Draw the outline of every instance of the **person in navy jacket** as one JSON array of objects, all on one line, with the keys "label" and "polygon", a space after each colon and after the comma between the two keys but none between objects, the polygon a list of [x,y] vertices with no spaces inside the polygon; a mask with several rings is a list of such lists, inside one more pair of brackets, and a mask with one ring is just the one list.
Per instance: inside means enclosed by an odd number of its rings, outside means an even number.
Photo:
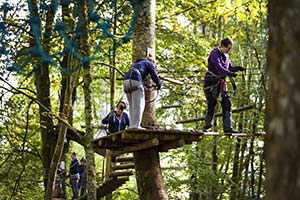
[{"label": "person in navy jacket", "polygon": [[204,90],[207,102],[207,112],[205,118],[205,125],[203,129],[204,133],[205,132],[209,131],[212,126],[212,121],[214,116],[217,103],[217,99],[220,93],[222,98],[221,103],[222,109],[223,125],[223,129],[225,133],[235,133],[239,132],[232,128],[232,113],[231,106],[232,108],[231,98],[228,92],[225,80],[227,76],[231,77],[235,77],[238,75],[234,72],[241,71],[245,71],[245,67],[238,66],[234,67],[231,62],[228,55],[234,44],[233,40],[228,37],[221,41],[221,46],[214,48],[211,52],[208,59],[208,70],[205,75],[204,84]]},{"label": "person in navy jacket", "polygon": [[126,74],[124,78],[123,85],[128,101],[129,105],[129,110],[130,128],[142,128],[141,125],[142,117],[145,106],[145,94],[143,84],[145,81],[147,76],[150,74],[151,78],[155,83],[158,90],[161,88],[161,82],[159,77],[155,68],[154,61],[150,59],[143,58],[138,60],[134,63]]},{"label": "person in navy jacket", "polygon": [[125,129],[130,124],[128,114],[125,112],[123,111],[126,109],[126,105],[125,102],[121,101],[119,101],[116,107],[116,110],[111,111],[102,121],[103,124],[108,124],[108,132],[109,134],[117,132]]},{"label": "person in navy jacket", "polygon": [[71,156],[72,162],[71,160],[69,171],[70,178],[70,182],[72,189],[73,194],[72,199],[73,200],[78,199],[78,190],[79,174],[79,161],[77,160],[76,153],[74,152],[72,152]]}]

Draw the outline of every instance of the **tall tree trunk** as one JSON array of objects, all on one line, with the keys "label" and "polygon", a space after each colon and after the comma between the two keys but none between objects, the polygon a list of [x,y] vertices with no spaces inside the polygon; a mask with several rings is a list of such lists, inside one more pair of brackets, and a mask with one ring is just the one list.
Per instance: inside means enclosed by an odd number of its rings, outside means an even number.
[{"label": "tall tree trunk", "polygon": [[[136,172],[136,176],[138,188],[139,195],[141,200],[150,200],[159,199],[161,200],[168,199],[163,183],[163,179],[159,159],[159,154],[158,149],[152,148],[145,150],[139,151],[134,153]],[[140,58],[146,57],[147,53],[147,48],[152,48],[155,53],[155,8],[156,0],[144,0],[140,6],[138,2],[135,6],[135,10],[141,9],[139,15],[137,26],[133,34],[133,54],[132,56],[133,62]],[[150,103],[146,103],[146,104],[143,116],[142,124],[147,126],[151,126],[156,125],[155,109],[154,102]],[[145,99],[152,99],[154,95],[153,92],[145,92]],[[152,56],[155,58],[155,55]]]},{"label": "tall tree trunk", "polygon": [[265,139],[266,163],[267,168],[266,189],[266,200],[293,199],[299,199],[300,195],[300,186],[299,182],[300,176],[300,117],[299,113],[300,107],[300,81],[299,77],[300,71],[300,23],[295,23],[295,20],[300,18],[300,12],[299,1],[295,0],[288,0],[284,1],[268,1],[269,14],[268,23],[270,35],[267,65],[268,75],[270,79],[268,85],[270,92],[269,100],[268,100],[266,117],[267,121],[267,135]]},{"label": "tall tree trunk", "polygon": [[[39,101],[44,106],[39,106],[40,130],[41,131],[42,145],[41,152],[42,150],[42,161],[44,172],[44,185],[46,190],[48,179],[48,175],[55,144],[56,144],[56,139],[54,136],[53,125],[53,121],[50,115],[45,114],[51,110],[50,89],[49,64],[43,64],[35,70],[34,75],[34,81],[37,92],[37,97]],[[30,47],[33,49],[39,39],[43,45],[45,53],[49,53],[50,49],[50,44],[44,41],[49,41],[51,34],[50,34],[53,26],[54,18],[54,10],[52,9],[47,10],[45,28],[45,33],[42,41],[41,35],[42,25],[41,23],[39,24],[40,28],[39,38],[35,38],[32,30],[31,35],[32,33],[33,38],[30,42]],[[42,20],[39,18],[37,0],[32,0],[28,6],[31,10],[30,11],[32,17],[36,18],[36,22]],[[47,108],[48,110],[44,109]]]},{"label": "tall tree trunk", "polygon": [[[67,130],[67,126],[63,123],[61,121],[58,138],[55,150],[52,159],[49,171],[49,176],[48,180],[47,191],[45,197],[46,200],[50,200],[52,199],[52,195],[55,177],[56,175],[56,170],[58,166],[58,164],[61,158],[64,146],[64,142],[66,137]],[[63,112],[60,117],[67,121],[68,121],[69,114],[72,109],[71,98],[73,89],[72,84],[72,75],[67,75],[67,79],[65,95],[64,103]]]},{"label": "tall tree trunk", "polygon": [[[96,189],[97,191],[96,182],[95,157],[93,148],[91,144],[94,137],[92,126],[93,113],[92,108],[92,91],[91,87],[92,81],[91,68],[90,63],[83,63],[83,78],[84,84],[83,88],[84,92],[85,110],[85,118],[86,134],[84,138],[86,142],[87,146],[85,148],[86,161],[87,171],[87,194],[89,200],[96,200]],[[87,29],[89,16],[88,15],[88,9],[92,9],[87,6],[88,2],[83,0],[79,0],[78,3],[79,17],[78,15],[79,23],[79,30],[85,33],[80,39],[79,45],[81,50],[86,57],[90,56],[90,50],[89,42],[88,33]]]}]

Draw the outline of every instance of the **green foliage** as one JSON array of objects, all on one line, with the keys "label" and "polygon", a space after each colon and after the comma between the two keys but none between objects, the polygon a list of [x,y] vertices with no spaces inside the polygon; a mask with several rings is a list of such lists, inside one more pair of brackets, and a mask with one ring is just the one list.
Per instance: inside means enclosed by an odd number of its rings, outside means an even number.
[{"label": "green foliage", "polygon": [[[182,82],[181,86],[165,80],[157,102],[157,117],[159,124],[163,127],[190,129],[200,130],[204,122],[196,122],[184,124],[176,124],[176,120],[195,118],[204,116],[206,107],[202,84],[207,62],[207,58],[212,48],[219,44],[220,39],[226,36],[231,36],[236,42],[230,56],[234,65],[242,65],[247,68],[246,74],[237,76],[236,83],[238,88],[237,95],[233,97],[233,108],[254,104],[257,108],[233,115],[234,126],[248,133],[263,132],[264,128],[264,114],[266,99],[266,93],[264,72],[267,38],[268,40],[266,21],[267,11],[266,7],[267,1],[242,0],[228,1],[221,1],[171,0],[169,1],[157,1],[156,14],[156,63],[160,75]],[[41,141],[39,130],[38,106],[29,99],[0,81],[0,94],[1,98],[0,115],[0,154],[1,160],[0,177],[0,199],[10,198],[37,199],[43,199],[43,171],[40,153]],[[209,199],[212,189],[223,199],[229,199],[231,188],[237,184],[232,181],[233,167],[232,161],[236,140],[229,138],[218,139],[216,143],[218,160],[216,172],[212,170],[212,149],[214,145],[213,139],[205,138],[201,142],[190,145],[161,154],[165,185],[170,199],[188,199],[195,193],[201,193],[204,199]],[[114,105],[110,105],[110,65],[112,65],[113,51],[108,50],[114,41],[110,39],[105,39],[102,45],[103,51],[95,55],[102,58],[91,63],[93,78],[92,83],[94,124],[99,124],[101,120]],[[255,192],[258,186],[257,182],[263,143],[262,139],[256,139],[254,143],[254,168],[248,167],[243,170],[238,185],[245,184],[246,190],[250,190],[250,184],[246,177],[254,173],[255,181]],[[59,110],[62,74],[56,69],[51,67],[50,71],[51,89],[51,109],[53,113],[44,114],[57,114]],[[132,13],[130,1],[119,1],[119,11],[117,18],[116,36],[122,37],[129,27],[130,17]],[[84,100],[82,88],[83,77],[79,77],[77,87],[77,97],[74,107],[73,126],[81,130],[84,123]],[[122,73],[126,72],[131,64],[131,43],[129,42],[116,49],[115,54],[116,62],[115,67]],[[130,180],[122,189],[113,193],[113,199],[138,199],[135,180]],[[16,39],[14,50],[18,51],[28,48],[30,37],[27,33],[30,27],[24,27],[12,40]],[[35,98],[33,77],[14,77],[12,80],[17,82],[21,89]],[[116,71],[116,91],[114,103],[121,99],[125,99],[122,87],[122,74]],[[63,45],[55,35],[49,42],[51,48],[50,52],[54,54],[62,50]],[[113,12],[106,1],[99,1],[97,9],[103,14],[102,18]],[[95,42],[102,33],[90,35],[91,52],[95,50]],[[249,152],[250,142],[248,139],[244,162],[253,155]],[[221,119],[216,119],[216,131],[223,129]],[[102,159],[97,159],[97,169],[100,177]],[[21,55],[16,58],[16,62],[23,62],[25,57]],[[168,105],[178,105],[178,107],[167,109],[161,108]],[[14,22],[17,27],[22,24],[20,18]],[[70,147],[82,152],[75,145]],[[254,196],[245,195],[249,200]],[[72,23],[72,18],[68,18],[69,23]],[[5,67],[1,63],[1,70]],[[8,22],[13,22],[11,17]],[[101,182],[101,177],[96,181]]]}]

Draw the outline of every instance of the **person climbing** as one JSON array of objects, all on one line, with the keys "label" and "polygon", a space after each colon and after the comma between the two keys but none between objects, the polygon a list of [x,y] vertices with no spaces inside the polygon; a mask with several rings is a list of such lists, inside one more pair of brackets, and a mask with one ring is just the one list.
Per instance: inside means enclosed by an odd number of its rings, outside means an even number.
[{"label": "person climbing", "polygon": [[72,190],[73,196],[72,195],[72,200],[78,199],[78,190],[79,174],[79,163],[76,157],[76,153],[74,151],[71,155],[71,158],[72,160],[70,164],[69,172],[70,178],[70,182]]},{"label": "person climbing", "polygon": [[108,124],[108,134],[114,133],[125,129],[128,125],[129,127],[129,119],[128,115],[124,110],[126,109],[126,105],[125,102],[121,101],[120,100],[116,106],[116,109],[111,111],[102,121],[103,124]]},{"label": "person climbing", "polygon": [[79,174],[80,178],[79,179],[79,188],[80,194],[81,196],[85,194],[86,190],[86,160],[83,158],[81,158],[79,168]]},{"label": "person climbing", "polygon": [[225,80],[227,76],[231,77],[235,77],[238,75],[234,72],[241,71],[245,71],[245,67],[238,66],[234,67],[231,62],[228,55],[234,44],[234,41],[229,37],[228,37],[220,41],[220,46],[214,48],[211,52],[208,59],[208,70],[205,74],[204,83],[204,91],[206,98],[207,106],[207,110],[205,118],[205,125],[203,129],[204,132],[208,132],[212,126],[212,123],[217,103],[217,98],[221,92],[221,100],[223,123],[223,129],[224,133],[236,133],[239,131],[232,129],[232,106],[231,97],[228,92]]},{"label": "person climbing", "polygon": [[155,83],[158,90],[161,88],[161,82],[154,65],[154,60],[147,58],[143,58],[137,60],[131,67],[125,75],[123,83],[124,90],[126,94],[128,100],[129,106],[129,110],[130,128],[142,128],[141,125],[142,117],[145,106],[145,97],[144,84],[146,77],[150,74],[151,78]]}]

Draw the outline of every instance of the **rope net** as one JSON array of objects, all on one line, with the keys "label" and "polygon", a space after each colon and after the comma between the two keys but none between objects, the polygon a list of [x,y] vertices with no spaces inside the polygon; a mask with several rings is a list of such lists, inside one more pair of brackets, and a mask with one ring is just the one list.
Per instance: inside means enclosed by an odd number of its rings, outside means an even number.
[{"label": "rope net", "polygon": [[[94,0],[80,1],[65,0],[59,1],[55,0],[49,1],[38,1],[32,0],[16,2],[9,0],[0,3],[0,49],[1,71],[7,70],[16,72],[27,75],[31,74],[37,69],[45,64],[48,64],[58,69],[64,74],[72,73],[92,61],[98,60],[102,60],[109,56],[111,51],[113,51],[130,40],[134,29],[137,23],[140,9],[144,0],[125,0],[117,2],[117,0],[95,2]],[[69,68],[62,67],[61,63],[63,57],[70,53],[76,61],[76,65]],[[84,53],[85,49],[80,49],[79,42],[81,38],[92,38],[90,46],[91,48],[88,55]],[[116,19],[126,19],[125,23],[118,24],[116,29]],[[87,17],[83,17],[85,8],[87,8]],[[52,15],[53,23],[49,22],[50,15]],[[48,23],[53,25],[47,28]],[[65,11],[70,11],[67,15]],[[118,28],[118,33],[115,32]]]}]

